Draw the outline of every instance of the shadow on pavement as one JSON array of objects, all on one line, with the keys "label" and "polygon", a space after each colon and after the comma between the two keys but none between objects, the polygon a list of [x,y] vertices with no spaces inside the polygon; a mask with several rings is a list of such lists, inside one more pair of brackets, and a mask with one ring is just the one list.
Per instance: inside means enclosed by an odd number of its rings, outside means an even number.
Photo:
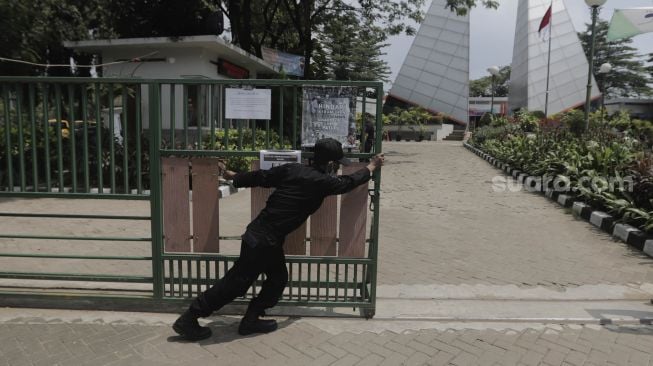
[{"label": "shadow on pavement", "polygon": [[[246,336],[242,336],[238,334],[238,329],[239,321],[220,319],[206,325],[211,328],[213,335],[209,338],[198,342],[186,340],[185,338],[177,335],[168,337],[166,341],[177,343],[197,343],[203,346],[214,344],[227,343],[235,340],[259,336],[261,334],[254,334]],[[278,321],[278,327],[277,332],[282,329],[290,325],[301,318],[298,317],[289,317],[282,321]]]}]

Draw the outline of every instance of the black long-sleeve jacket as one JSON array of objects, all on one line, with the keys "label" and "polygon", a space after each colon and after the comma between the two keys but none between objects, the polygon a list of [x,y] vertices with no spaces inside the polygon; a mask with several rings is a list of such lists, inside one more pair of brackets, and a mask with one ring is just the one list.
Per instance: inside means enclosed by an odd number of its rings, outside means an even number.
[{"label": "black long-sleeve jacket", "polygon": [[275,167],[269,170],[261,170],[236,174],[234,178],[234,187],[263,187],[275,189],[268,199],[265,207],[257,217],[249,224],[245,233],[242,238],[249,246],[254,247],[260,245],[282,245],[287,234],[299,227],[307,218],[319,208],[326,196],[347,193],[356,187],[369,181],[371,176],[368,168],[363,168],[350,175],[336,176],[331,176],[313,167],[294,163]]}]

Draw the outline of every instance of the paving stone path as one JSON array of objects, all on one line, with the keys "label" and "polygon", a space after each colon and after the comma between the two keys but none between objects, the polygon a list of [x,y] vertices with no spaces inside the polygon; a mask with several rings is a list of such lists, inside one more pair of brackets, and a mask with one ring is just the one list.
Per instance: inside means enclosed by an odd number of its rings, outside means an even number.
[{"label": "paving stone path", "polygon": [[[638,319],[653,318],[653,308],[646,300],[653,295],[653,260],[610,238],[543,197],[523,192],[493,192],[491,179],[500,172],[456,143],[405,142],[384,144],[389,162],[383,172],[379,280],[379,306],[387,312],[371,321],[341,318],[279,317],[280,329],[272,334],[244,338],[236,335],[238,318],[218,315],[206,320],[215,336],[199,343],[181,342],[170,329],[175,314],[137,314],[29,309],[0,309],[0,365],[240,365],[653,365],[653,326],[637,323]],[[599,318],[587,320],[547,317],[534,321],[525,300],[539,301],[540,305],[555,299],[559,312],[567,300],[578,309],[580,300],[593,302],[599,299],[629,301],[637,311],[621,311],[631,322],[599,325]],[[402,301],[426,315],[432,306],[457,298],[469,299],[475,319],[439,320],[413,313],[411,320],[393,319],[388,304]],[[510,322],[497,321],[498,312],[483,311],[488,298],[513,304],[525,302],[520,315]],[[614,302],[617,315],[621,302]],[[432,299],[426,303],[411,298]]]}]

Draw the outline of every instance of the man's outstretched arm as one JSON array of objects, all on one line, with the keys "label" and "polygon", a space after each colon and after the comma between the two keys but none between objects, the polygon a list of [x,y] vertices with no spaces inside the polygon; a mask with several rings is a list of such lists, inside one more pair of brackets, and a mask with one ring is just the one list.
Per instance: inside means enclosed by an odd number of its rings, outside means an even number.
[{"label": "man's outstretched arm", "polygon": [[259,170],[248,172],[237,173],[227,169],[223,163],[219,163],[220,172],[219,173],[225,180],[233,180],[234,187],[271,187],[275,186],[280,171],[282,167],[276,167],[269,170]]},{"label": "man's outstretched arm", "polygon": [[348,192],[360,185],[368,182],[371,178],[371,174],[377,169],[384,165],[385,158],[383,154],[377,154],[372,159],[368,165],[352,174],[330,178],[327,183],[327,189],[330,195],[339,194],[343,194]]}]

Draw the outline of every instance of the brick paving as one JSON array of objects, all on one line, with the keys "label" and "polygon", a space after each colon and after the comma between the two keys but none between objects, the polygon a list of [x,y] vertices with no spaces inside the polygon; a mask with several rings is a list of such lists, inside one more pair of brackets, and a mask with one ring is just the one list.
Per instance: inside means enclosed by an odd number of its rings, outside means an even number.
[{"label": "brick paving", "polygon": [[390,331],[330,334],[306,322],[291,322],[273,334],[240,338],[236,334],[236,319],[222,320],[211,324],[214,334],[213,338],[197,343],[183,342],[173,335],[168,325],[155,325],[112,323],[99,324],[63,323],[24,323],[16,321],[0,325],[0,365],[191,365],[204,363],[223,365],[501,365],[652,365],[653,349],[653,326],[547,326],[537,329],[465,330],[461,329],[407,331],[400,333]]},{"label": "brick paving", "polygon": [[[568,325],[516,323],[506,324],[439,323],[425,320],[402,328],[397,321],[378,319],[365,322],[375,331],[353,330],[349,319],[278,318],[281,328],[272,334],[240,338],[236,332],[238,318],[218,316],[209,319],[214,336],[197,344],[181,341],[170,328],[174,315],[157,320],[119,320],[120,312],[105,319],[88,320],[90,311],[69,312],[62,318],[40,315],[39,310],[30,310],[30,316],[6,316],[8,309],[0,309],[0,365],[195,365],[200,364],[231,365],[601,365],[653,365],[653,327],[648,325]],[[585,285],[645,285],[653,283],[653,260],[618,243],[540,196],[524,193],[497,193],[492,191],[491,178],[501,173],[456,143],[425,143],[389,143],[384,146],[390,162],[384,169],[382,204],[379,281],[380,285],[515,285],[520,289],[539,287],[561,291]]]},{"label": "brick paving", "polygon": [[539,195],[525,192],[493,192],[492,178],[503,173],[457,143],[390,142],[383,144],[389,164],[383,169],[379,277],[379,283],[388,285],[409,284],[465,284],[539,286],[561,289],[588,284],[602,284],[653,283],[653,259],[597,230],[588,223],[574,218],[569,211]]}]

